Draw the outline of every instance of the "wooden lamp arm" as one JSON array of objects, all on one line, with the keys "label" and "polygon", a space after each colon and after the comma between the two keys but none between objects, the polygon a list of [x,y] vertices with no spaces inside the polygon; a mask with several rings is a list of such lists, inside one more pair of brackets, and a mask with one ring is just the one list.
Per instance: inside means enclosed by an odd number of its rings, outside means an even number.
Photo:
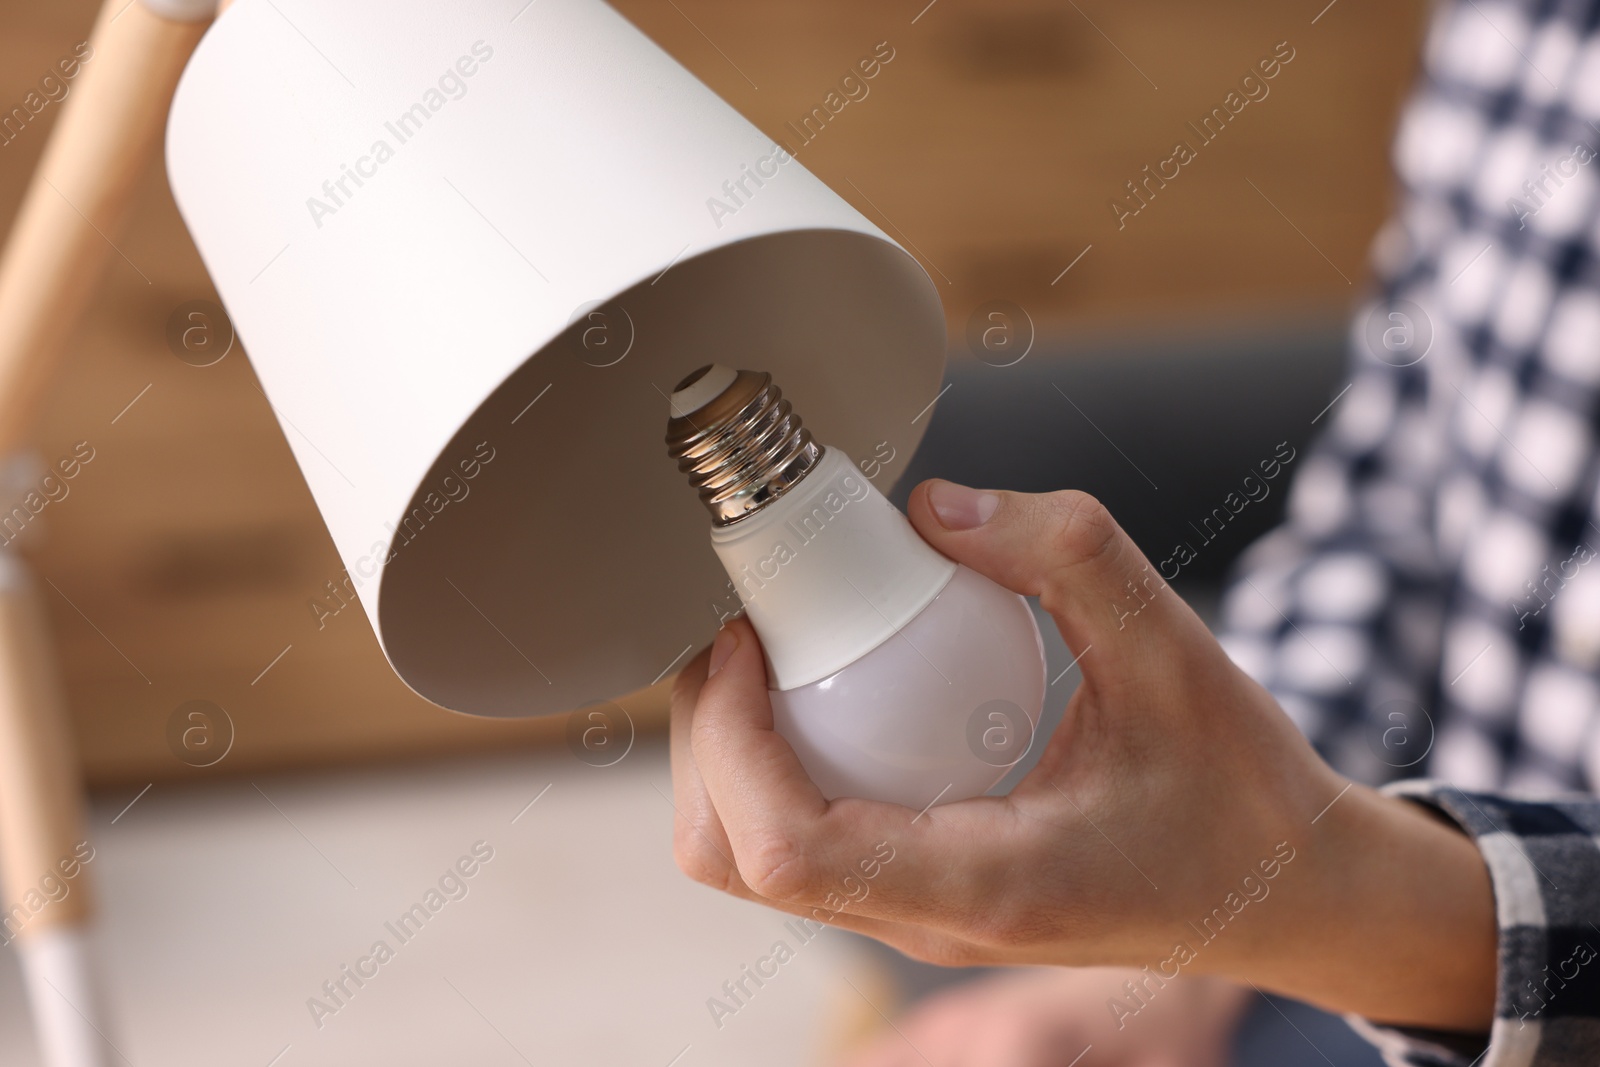
[{"label": "wooden lamp arm", "polygon": [[177,80],[207,24],[160,19],[138,1],[107,0],[89,40],[93,50],[77,78],[28,189],[0,262],[0,455],[10,454],[24,441],[65,341],[79,322],[107,261],[122,258],[112,245],[136,187],[158,146]]},{"label": "wooden lamp arm", "polygon": [[[0,256],[0,457],[24,444],[65,343],[78,325],[108,261],[124,259],[114,245],[136,188],[157,151],[176,84],[209,19],[182,21],[158,16],[140,0],[106,0],[89,40],[90,45]],[[3,936],[18,941],[41,1046],[50,1067],[102,1067],[115,1061],[103,1038],[103,1018],[94,997],[94,971],[82,932],[91,912],[86,874],[78,870],[65,897],[50,901],[40,887],[60,881],[85,840],[81,775],[56,677],[47,624],[22,561],[0,549],[0,893],[0,906],[11,920]]]}]

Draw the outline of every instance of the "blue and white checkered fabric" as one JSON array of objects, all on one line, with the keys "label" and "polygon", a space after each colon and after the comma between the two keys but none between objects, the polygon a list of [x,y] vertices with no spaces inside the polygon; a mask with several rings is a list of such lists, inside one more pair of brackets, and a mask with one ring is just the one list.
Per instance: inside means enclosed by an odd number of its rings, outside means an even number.
[{"label": "blue and white checkered fabric", "polygon": [[[1427,41],[1422,81],[1405,110],[1394,151],[1401,188],[1397,213],[1375,243],[1378,291],[1352,322],[1352,376],[1290,490],[1288,522],[1248,550],[1223,605],[1223,642],[1238,663],[1269,688],[1333,764],[1350,776],[1376,784],[1424,775],[1437,781],[1404,789],[1455,819],[1486,848],[1502,920],[1500,1005],[1484,1067],[1600,1065],[1600,959],[1551,996],[1548,977],[1573,968],[1574,938],[1600,949],[1600,808],[1592,797],[1600,783],[1600,0],[1452,0],[1439,6]],[[1470,1065],[1484,1042],[1382,1032],[1395,1063]],[[1567,873],[1562,887],[1505,859],[1509,851]],[[1461,804],[1462,791],[1513,793],[1533,801],[1575,791],[1591,795],[1540,805],[1482,795]],[[1529,1018],[1530,989],[1542,989],[1547,1008]]]}]

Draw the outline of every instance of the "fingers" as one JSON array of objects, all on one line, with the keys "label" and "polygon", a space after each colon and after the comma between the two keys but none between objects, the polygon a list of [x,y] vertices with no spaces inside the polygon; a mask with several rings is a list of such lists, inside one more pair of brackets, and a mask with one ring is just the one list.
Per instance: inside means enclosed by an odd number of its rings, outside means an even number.
[{"label": "fingers", "polygon": [[935,931],[874,918],[816,905],[769,900],[752,891],[741,877],[733,857],[733,847],[716,812],[694,758],[691,741],[695,708],[707,676],[712,650],[708,647],[688,663],[678,678],[671,695],[670,752],[673,785],[674,827],[674,855],[680,869],[693,879],[736,897],[768,906],[806,920],[806,929],[819,930],[827,924],[877,939],[915,958],[948,966],[968,965],[991,960],[981,949]]},{"label": "fingers", "polygon": [[1201,625],[1098,500],[1077,491],[1036,494],[977,490],[935,479],[918,486],[908,502],[908,515],[921,536],[942,553],[1020,594],[1040,596],[1042,606],[1055,617],[1069,645],[1080,651],[1095,643],[1124,643],[1137,619],[1141,638],[1148,642],[1163,627],[1179,626],[1188,629]]},{"label": "fingers", "polygon": [[813,844],[814,830],[826,815],[830,806],[807,774],[790,745],[774,729],[764,661],[758,640],[748,621],[740,617],[725,625],[712,649],[709,666],[716,666],[698,692],[690,732],[690,752],[714,811],[720,814],[739,876],[755,893],[770,900],[820,905],[821,901],[804,898],[808,875],[817,862]]},{"label": "fingers", "polygon": [[993,943],[965,932],[992,914],[985,906],[1018,859],[1020,824],[1001,799],[979,798],[921,813],[900,806],[853,799],[826,801],[787,742],[774,730],[761,647],[748,621],[738,618],[724,627],[707,667],[716,666],[695,695],[687,757],[703,783],[709,806],[725,834],[735,871],[742,884],[765,902],[848,913],[856,918],[934,925],[963,942]]},{"label": "fingers", "polygon": [[765,665],[759,643],[748,621],[741,617],[726,623],[713,646],[709,665],[715,668],[699,691],[690,735],[692,753],[715,809],[722,814],[747,884],[762,894],[783,899],[787,894],[767,892],[774,880],[781,882],[783,864],[769,858],[789,851],[795,843],[786,836],[786,826],[817,820],[829,807],[788,743],[774,731]]},{"label": "fingers", "polygon": [[670,757],[675,815],[673,838],[674,857],[680,869],[696,881],[736,895],[754,897],[740,879],[732,857],[732,847],[713,806],[691,751],[692,726],[694,710],[707,674],[712,649],[708,645],[684,667],[673,687],[670,704]]}]

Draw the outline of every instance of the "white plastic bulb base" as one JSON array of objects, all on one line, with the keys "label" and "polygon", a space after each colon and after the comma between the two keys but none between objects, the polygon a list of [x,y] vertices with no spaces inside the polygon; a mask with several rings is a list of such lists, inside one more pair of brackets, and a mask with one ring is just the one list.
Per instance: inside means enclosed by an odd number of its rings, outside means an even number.
[{"label": "white plastic bulb base", "polygon": [[838,449],[827,448],[814,469],[779,498],[739,521],[713,529],[712,542],[766,651],[775,727],[793,746],[807,772],[829,799],[849,796],[896,803],[918,810],[984,794],[1031,748],[1042,708],[1046,672],[1042,640],[1025,599],[939,554],[920,538],[907,520]]},{"label": "white plastic bulb base", "polygon": [[1032,613],[1022,598],[959,564],[950,580],[929,605],[891,637],[833,675],[805,686],[771,692],[775,728],[790,742],[810,776],[828,799],[847,796],[891,802],[917,809],[983,795],[1026,755],[1035,736],[1045,687],[1042,642]]}]

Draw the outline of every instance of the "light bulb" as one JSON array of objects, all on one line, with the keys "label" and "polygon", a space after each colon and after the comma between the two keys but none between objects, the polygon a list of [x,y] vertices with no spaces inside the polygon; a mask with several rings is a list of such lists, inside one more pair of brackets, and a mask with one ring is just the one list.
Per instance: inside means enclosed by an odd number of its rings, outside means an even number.
[{"label": "light bulb", "polygon": [[984,794],[1033,744],[1045,690],[1044,645],[1025,599],[935,551],[839,449],[816,444],[768,374],[711,365],[685,377],[672,396],[667,446],[712,515],[711,541],[764,648],[775,727],[791,744],[808,774],[829,799],[845,796],[892,802],[918,809]]}]

